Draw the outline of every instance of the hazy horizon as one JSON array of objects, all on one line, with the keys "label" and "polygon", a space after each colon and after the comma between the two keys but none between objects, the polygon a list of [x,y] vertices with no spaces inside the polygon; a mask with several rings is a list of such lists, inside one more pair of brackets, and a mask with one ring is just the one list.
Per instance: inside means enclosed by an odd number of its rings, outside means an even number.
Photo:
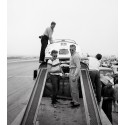
[{"label": "hazy horizon", "polygon": [[[7,59],[9,57],[39,57],[39,55],[7,55]],[[114,54],[108,55],[104,55],[104,54],[101,56],[105,57],[109,57],[113,56],[118,57],[117,55],[112,55]],[[90,56],[95,56],[95,54],[90,54]],[[85,53],[84,57],[86,55]]]},{"label": "hazy horizon", "polygon": [[54,1],[48,0],[44,1],[38,0],[34,1],[28,0],[27,1],[23,0],[12,0],[7,2],[7,56],[39,56],[40,53],[41,43],[38,35],[42,35],[46,27],[48,27],[52,21],[55,21],[57,24],[54,30],[53,39],[72,39],[76,41],[82,49],[84,54],[88,53],[94,55],[100,53],[105,56],[115,55],[118,56],[118,0],[91,0],[84,1],[86,0],[61,0],[63,1],[53,0]]}]

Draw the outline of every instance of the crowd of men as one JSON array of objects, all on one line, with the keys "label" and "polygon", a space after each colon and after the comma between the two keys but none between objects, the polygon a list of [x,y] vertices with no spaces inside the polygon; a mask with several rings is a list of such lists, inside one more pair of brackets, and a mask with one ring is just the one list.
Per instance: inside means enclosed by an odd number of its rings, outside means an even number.
[{"label": "crowd of men", "polygon": [[[107,81],[107,84],[103,84],[100,80],[100,75],[99,68],[102,63],[101,64],[102,55],[100,54],[95,55],[95,57],[91,57],[89,56],[84,59],[88,59],[89,73],[93,87],[96,97],[99,108],[100,109],[102,108],[107,116],[111,122],[112,124],[112,103],[118,103],[118,96],[115,91],[118,91],[118,79],[115,79],[115,86],[113,89],[113,84],[109,81]],[[80,107],[79,96],[78,82],[80,75],[80,62],[81,60],[79,55],[76,51],[76,46],[73,44],[69,47],[71,55],[70,60],[70,64],[69,68],[70,68],[69,74],[69,78],[70,90],[72,99],[71,104],[72,107]],[[52,85],[52,94],[51,98],[53,107],[57,108],[56,107],[56,103],[58,102],[57,98],[57,94],[59,89],[60,76],[65,76],[65,75],[60,65],[59,59],[57,57],[58,53],[59,52],[54,49],[51,52],[51,54],[52,58],[48,60],[47,65],[48,72],[50,75],[50,77]],[[48,42],[49,39],[51,45],[52,42],[53,44],[52,36],[56,23],[54,22],[52,22],[50,26],[51,27],[46,28],[44,34],[39,37],[41,40],[41,50],[40,55],[39,62],[43,64],[46,62],[44,62],[45,54],[45,50],[47,46]],[[116,106],[115,104],[114,107]]]}]

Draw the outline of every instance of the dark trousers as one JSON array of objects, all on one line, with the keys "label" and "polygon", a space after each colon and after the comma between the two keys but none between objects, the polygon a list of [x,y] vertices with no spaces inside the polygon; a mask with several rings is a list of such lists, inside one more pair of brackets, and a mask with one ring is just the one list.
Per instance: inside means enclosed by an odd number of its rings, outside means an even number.
[{"label": "dark trousers", "polygon": [[45,55],[45,50],[48,44],[48,38],[45,34],[43,37],[42,35],[41,42],[41,49],[39,61],[44,61]]},{"label": "dark trousers", "polygon": [[109,100],[105,101],[103,99],[102,108],[103,110],[107,116],[111,123],[112,123],[112,101],[107,101]]},{"label": "dark trousers", "polygon": [[90,77],[92,82],[93,88],[95,92],[98,104],[99,102],[100,104],[101,98],[101,88],[100,75],[99,71],[95,70],[91,70],[89,71]]},{"label": "dark trousers", "polygon": [[57,94],[59,89],[60,77],[59,75],[50,75],[50,79],[52,84],[52,99],[51,97],[52,101],[52,103],[53,105],[56,101]]}]

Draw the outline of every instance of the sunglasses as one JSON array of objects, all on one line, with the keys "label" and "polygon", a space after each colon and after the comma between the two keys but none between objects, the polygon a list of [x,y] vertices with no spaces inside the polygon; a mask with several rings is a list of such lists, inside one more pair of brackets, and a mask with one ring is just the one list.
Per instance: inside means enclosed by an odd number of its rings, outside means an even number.
[{"label": "sunglasses", "polygon": [[69,50],[73,52],[74,50],[75,49],[71,49]]}]

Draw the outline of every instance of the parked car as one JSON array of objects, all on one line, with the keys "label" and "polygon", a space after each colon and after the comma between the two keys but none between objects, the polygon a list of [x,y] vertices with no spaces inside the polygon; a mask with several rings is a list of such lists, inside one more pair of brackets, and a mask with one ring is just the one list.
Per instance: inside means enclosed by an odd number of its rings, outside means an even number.
[{"label": "parked car", "polygon": [[114,71],[110,68],[106,67],[99,67],[100,74],[103,74],[105,76],[111,74],[109,75],[114,75]]},{"label": "parked car", "polygon": [[111,69],[113,68],[101,67],[99,69],[100,74],[100,78],[101,82],[103,82],[105,84],[109,83],[107,82],[110,81],[113,85],[114,83],[114,71]]}]

